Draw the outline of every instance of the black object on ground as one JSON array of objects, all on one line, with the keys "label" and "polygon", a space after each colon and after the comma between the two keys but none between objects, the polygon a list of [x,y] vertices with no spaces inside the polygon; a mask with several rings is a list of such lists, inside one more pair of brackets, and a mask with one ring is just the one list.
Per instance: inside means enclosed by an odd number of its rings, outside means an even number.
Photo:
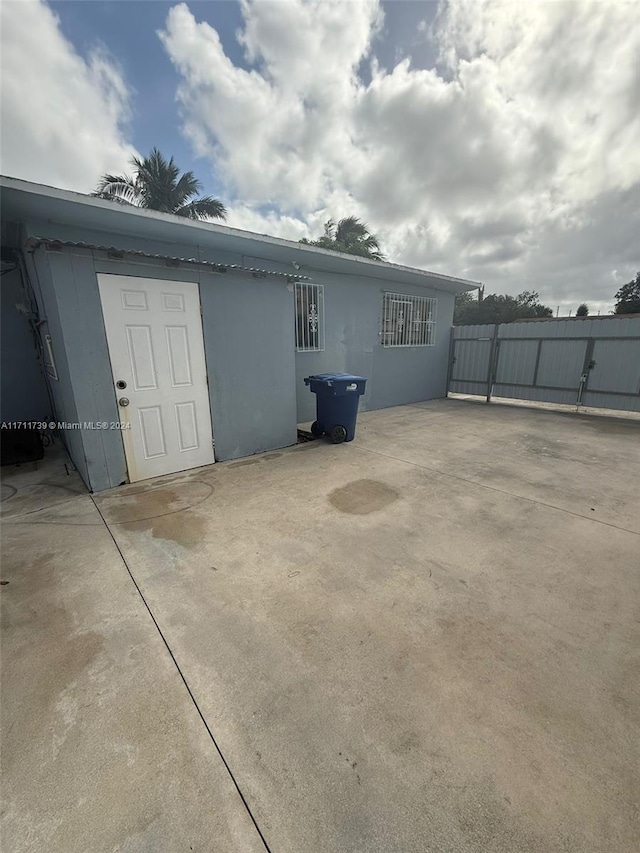
[{"label": "black object on ground", "polygon": [[43,441],[37,429],[19,429],[9,428],[0,430],[0,466],[12,465],[41,460],[44,455]]}]

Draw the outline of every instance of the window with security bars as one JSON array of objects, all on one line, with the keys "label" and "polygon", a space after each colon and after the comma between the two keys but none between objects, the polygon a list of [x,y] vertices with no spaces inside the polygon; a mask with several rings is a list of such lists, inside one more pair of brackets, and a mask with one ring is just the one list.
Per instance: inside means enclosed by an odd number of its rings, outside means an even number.
[{"label": "window with security bars", "polygon": [[384,292],[381,340],[384,347],[432,346],[435,342],[436,311],[437,300],[433,298],[396,293]]},{"label": "window with security bars", "polygon": [[296,323],[296,350],[301,351],[323,351],[325,347],[324,332],[324,299],[323,286],[304,282],[295,282]]}]

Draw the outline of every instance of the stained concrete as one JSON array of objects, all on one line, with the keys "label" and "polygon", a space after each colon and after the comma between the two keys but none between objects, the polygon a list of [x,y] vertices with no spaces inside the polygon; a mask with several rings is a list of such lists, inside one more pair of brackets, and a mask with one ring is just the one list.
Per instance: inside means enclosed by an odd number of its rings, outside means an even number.
[{"label": "stained concrete", "polygon": [[[222,464],[105,493],[95,499],[141,589],[273,853],[389,853],[635,851],[640,833],[640,682],[638,670],[640,581],[640,426],[633,422],[448,400],[361,414],[356,441],[339,447],[320,441],[230,464]],[[119,647],[125,666],[127,638]],[[114,661],[110,677],[120,678]]]},{"label": "stained concrete", "polygon": [[127,853],[174,853],[178,851],[265,851],[262,842],[134,585],[108,531],[77,474],[66,474],[64,454],[54,452],[43,462],[3,470],[2,587],[2,850],[6,853],[78,853],[116,851]]}]

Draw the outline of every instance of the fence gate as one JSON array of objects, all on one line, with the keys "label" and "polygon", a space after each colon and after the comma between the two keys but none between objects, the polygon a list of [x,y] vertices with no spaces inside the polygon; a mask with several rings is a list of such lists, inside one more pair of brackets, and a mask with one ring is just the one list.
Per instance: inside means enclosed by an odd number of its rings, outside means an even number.
[{"label": "fence gate", "polygon": [[452,329],[448,391],[456,393],[486,396],[488,402],[492,396],[634,411],[640,411],[640,317],[619,318],[603,317],[559,321],[552,320],[493,325],[458,326]]}]

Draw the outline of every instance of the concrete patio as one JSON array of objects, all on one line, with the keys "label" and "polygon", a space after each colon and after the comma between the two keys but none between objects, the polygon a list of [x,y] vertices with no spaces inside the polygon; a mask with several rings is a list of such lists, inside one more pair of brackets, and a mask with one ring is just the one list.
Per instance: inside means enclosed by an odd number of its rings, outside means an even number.
[{"label": "concrete patio", "polygon": [[10,853],[270,851],[274,853],[635,852],[640,834],[640,421],[460,401],[442,400],[361,414],[356,442],[336,447],[322,441],[90,495],[55,452],[42,464],[3,471],[2,656],[3,849]]}]

